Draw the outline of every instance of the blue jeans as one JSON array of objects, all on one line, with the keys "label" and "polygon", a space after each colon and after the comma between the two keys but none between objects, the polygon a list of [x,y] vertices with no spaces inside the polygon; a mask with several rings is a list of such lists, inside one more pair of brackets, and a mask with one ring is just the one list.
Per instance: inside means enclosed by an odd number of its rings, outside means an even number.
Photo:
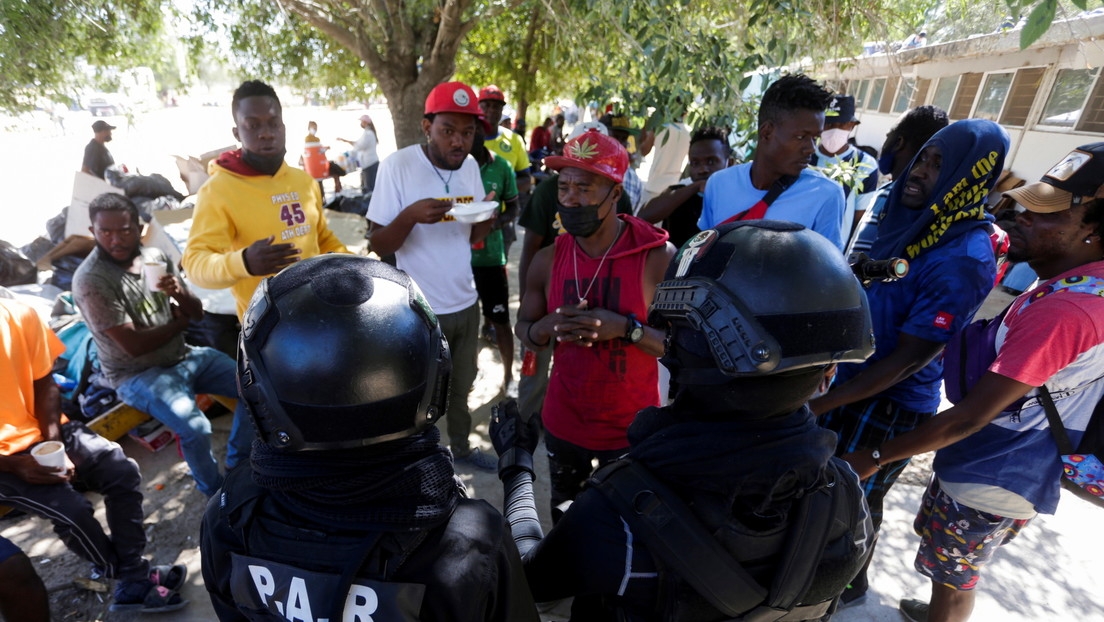
[{"label": "blue jeans", "polygon": [[[236,363],[224,353],[205,347],[194,348],[190,347],[184,359],[172,367],[154,367],[127,379],[116,388],[116,393],[127,404],[147,413],[168,427],[179,436],[184,458],[192,472],[198,490],[210,498],[222,486],[222,475],[213,454],[210,441],[211,425],[206,416],[195,404],[195,394],[200,393],[237,397]],[[233,468],[239,461],[248,459],[254,431],[247,417],[243,400],[239,400],[234,416],[227,452],[227,468]]]}]

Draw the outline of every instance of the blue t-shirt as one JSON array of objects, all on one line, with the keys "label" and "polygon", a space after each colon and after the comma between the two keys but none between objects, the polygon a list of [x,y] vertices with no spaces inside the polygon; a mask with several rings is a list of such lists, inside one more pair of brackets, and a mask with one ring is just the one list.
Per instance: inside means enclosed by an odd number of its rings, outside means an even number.
[{"label": "blue t-shirt", "polygon": [[[848,381],[868,366],[892,353],[897,348],[899,332],[936,343],[945,343],[969,322],[993,286],[995,277],[995,261],[991,242],[985,228],[977,228],[911,260],[908,276],[896,282],[873,283],[867,291],[876,340],[876,352],[864,363],[840,364],[836,384]],[[922,369],[880,393],[877,397],[887,397],[902,408],[917,412],[934,412],[938,409],[943,371],[942,358],[938,356]]]},{"label": "blue t-shirt", "polygon": [[[813,169],[805,168],[794,183],[780,195],[768,209],[764,218],[794,222],[823,235],[842,251],[846,241],[841,231],[845,208],[843,192],[840,186]],[[750,174],[751,162],[713,173],[706,185],[702,214],[698,222],[699,229],[704,230],[712,228],[729,218],[750,208],[768,193],[764,190],[759,190],[752,185]]]}]

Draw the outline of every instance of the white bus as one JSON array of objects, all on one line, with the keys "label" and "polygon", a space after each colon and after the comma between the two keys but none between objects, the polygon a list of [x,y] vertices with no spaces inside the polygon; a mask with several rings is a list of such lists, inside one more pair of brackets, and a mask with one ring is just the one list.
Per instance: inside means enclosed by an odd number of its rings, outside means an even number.
[{"label": "white bus", "polygon": [[1104,14],[1094,14],[1057,22],[1035,44],[1024,50],[1019,49],[1019,30],[972,37],[968,39],[910,49],[828,62],[811,71],[838,92],[855,96],[857,113],[862,123],[856,131],[856,142],[880,149],[886,134],[902,113],[915,106],[930,104],[946,109],[952,121],[967,118],[983,118],[999,122],[1010,134],[1011,147],[1005,168],[1021,179],[1036,180],[1072,149],[1083,144],[1104,141],[1104,78],[1100,69],[1104,62]]}]

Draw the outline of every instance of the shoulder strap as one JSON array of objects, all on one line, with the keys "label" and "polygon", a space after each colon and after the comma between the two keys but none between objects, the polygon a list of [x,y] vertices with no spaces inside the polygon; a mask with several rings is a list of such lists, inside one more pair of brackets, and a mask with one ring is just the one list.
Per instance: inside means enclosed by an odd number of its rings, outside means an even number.
[{"label": "shoulder strap", "polygon": [[[769,621],[785,619],[808,590],[826,544],[836,508],[835,497],[822,491],[808,496],[797,502],[786,548],[782,553],[781,564],[769,592],[761,585],[724,549],[690,509],[644,467],[631,460],[622,460],[599,471],[592,481],[661,561],[672,568],[720,613],[745,620]],[[830,601],[821,605],[799,608],[810,616],[793,619],[814,619],[826,611]]]},{"label": "shoulder strap", "polygon": [[1039,400],[1046,414],[1051,432],[1055,440],[1059,450],[1059,455],[1068,455],[1074,453],[1074,449],[1064,426],[1052,397],[1046,385],[1041,385],[1038,390],[1038,394]]},{"label": "shoulder strap", "polygon": [[719,547],[716,540],[686,506],[644,468],[629,460],[621,460],[599,471],[592,480],[598,490],[612,502],[619,513],[662,561],[670,566],[714,607],[727,616],[736,616],[755,608],[766,599],[768,592],[738,563]]},{"label": "shoulder strap", "polygon": [[782,176],[773,183],[767,194],[751,207],[725,220],[721,224],[726,224],[737,221],[762,219],[765,215],[766,211],[781,194],[796,182],[797,176]]}]

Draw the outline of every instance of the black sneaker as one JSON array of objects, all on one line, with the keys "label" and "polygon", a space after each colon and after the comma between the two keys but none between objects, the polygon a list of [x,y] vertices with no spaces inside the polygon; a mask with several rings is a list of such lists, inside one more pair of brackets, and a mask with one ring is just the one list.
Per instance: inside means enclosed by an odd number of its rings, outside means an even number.
[{"label": "black sneaker", "polygon": [[929,603],[915,599],[902,599],[899,604],[899,611],[904,619],[910,622],[927,622],[930,607]]}]

